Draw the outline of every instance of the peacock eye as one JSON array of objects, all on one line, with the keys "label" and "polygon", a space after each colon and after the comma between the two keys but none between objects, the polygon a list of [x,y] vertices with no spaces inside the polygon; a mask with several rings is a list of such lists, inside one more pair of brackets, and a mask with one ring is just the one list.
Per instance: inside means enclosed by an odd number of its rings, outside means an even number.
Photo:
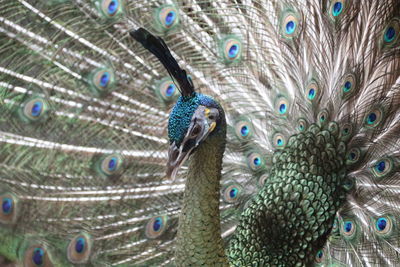
[{"label": "peacock eye", "polygon": [[109,176],[113,175],[118,174],[121,169],[123,164],[123,160],[121,156],[116,154],[112,154],[110,155],[109,155],[100,159],[100,174],[104,176]]},{"label": "peacock eye", "polygon": [[47,103],[44,99],[40,98],[34,98],[25,102],[23,109],[23,117],[32,122],[37,121],[38,121],[46,115],[47,109]]},{"label": "peacock eye", "polygon": [[230,64],[234,62],[238,62],[241,58],[242,54],[242,42],[239,37],[232,35],[229,36],[221,40],[220,44],[220,48],[222,56],[226,64]]},{"label": "peacock eye", "polygon": [[275,102],[275,109],[278,115],[285,116],[288,114],[289,106],[289,101],[283,96],[279,96]]},{"label": "peacock eye", "polygon": [[39,244],[31,246],[25,251],[24,258],[24,266],[27,267],[48,267],[53,266],[49,253],[45,247]]},{"label": "peacock eye", "polygon": [[375,225],[374,229],[376,233],[382,236],[385,236],[391,232],[393,228],[393,223],[391,218],[389,217],[391,216],[382,216],[384,217],[380,217],[375,220]]},{"label": "peacock eye", "polygon": [[120,0],[102,0],[101,3],[101,12],[105,17],[110,18],[114,17],[118,14],[119,14],[122,9],[122,4]]},{"label": "peacock eye", "polygon": [[5,224],[9,224],[14,223],[16,218],[17,212],[17,199],[13,194],[9,193],[4,193],[6,194],[0,195],[1,210],[0,211],[0,222]]},{"label": "peacock eye", "polygon": [[146,227],[146,236],[149,238],[154,239],[160,236],[164,233],[167,228],[167,224],[168,220],[167,216],[155,216],[148,221]]},{"label": "peacock eye", "polygon": [[43,264],[44,250],[41,248],[35,248],[33,252],[32,259],[33,263],[39,266]]},{"label": "peacock eye", "polygon": [[13,208],[13,202],[11,198],[3,198],[2,203],[2,212],[5,214],[10,214]]},{"label": "peacock eye", "polygon": [[357,85],[356,81],[357,81],[355,76],[352,74],[348,74],[345,78],[342,83],[341,90],[341,95],[343,99],[345,99],[353,95],[353,93],[355,93]]},{"label": "peacock eye", "polygon": [[229,39],[225,41],[224,54],[225,58],[230,61],[231,61],[240,57],[241,53],[241,44],[240,40],[236,39]]},{"label": "peacock eye", "polygon": [[240,185],[236,184],[232,184],[232,185],[227,186],[223,192],[223,198],[225,202],[229,203],[233,203],[237,202],[239,198],[242,191],[242,187]]},{"label": "peacock eye", "polygon": [[344,9],[344,2],[343,0],[341,1],[333,1],[331,4],[331,9],[330,7],[331,13],[331,14],[334,18],[340,16],[342,13]]},{"label": "peacock eye", "polygon": [[337,232],[339,228],[338,225],[339,224],[338,221],[337,217],[335,217],[332,227],[332,232]]},{"label": "peacock eye", "polygon": [[174,6],[168,5],[158,9],[158,14],[156,17],[159,26],[161,26],[161,30],[165,31],[170,29],[174,27],[178,24],[179,20],[179,15],[178,11]]},{"label": "peacock eye", "polygon": [[92,81],[94,86],[99,90],[104,90],[109,88],[113,85],[114,81],[114,74],[112,70],[110,69],[99,69],[93,72],[93,79]]},{"label": "peacock eye", "polygon": [[366,116],[364,120],[366,122],[364,123],[367,128],[373,128],[377,126],[381,123],[383,115],[383,111],[379,108],[378,108],[371,110]]},{"label": "peacock eye", "polygon": [[340,138],[342,141],[346,141],[349,140],[352,135],[353,129],[352,125],[349,123],[344,124],[341,128],[340,134]]},{"label": "peacock eye", "polygon": [[298,124],[298,129],[300,132],[304,132],[307,128],[308,124],[306,120],[302,118],[300,118],[299,120],[298,118],[297,126]]},{"label": "peacock eye", "polygon": [[356,226],[354,221],[352,220],[344,220],[342,223],[341,232],[344,237],[348,239],[351,239],[355,237],[356,231]]},{"label": "peacock eye", "polygon": [[347,159],[346,164],[349,165],[356,163],[360,158],[361,153],[360,149],[356,148],[353,148],[349,150],[347,154]]},{"label": "peacock eye", "polygon": [[373,173],[376,177],[381,178],[385,176],[390,173],[393,168],[393,161],[389,158],[384,158],[386,159],[381,159],[379,160],[373,165],[372,170]]},{"label": "peacock eye", "polygon": [[253,130],[250,121],[243,119],[235,124],[235,132],[238,138],[242,140],[246,140],[250,138],[252,135]]},{"label": "peacock eye", "polygon": [[324,253],[323,250],[319,250],[316,255],[315,260],[315,262],[320,263],[322,262],[324,257]]},{"label": "peacock eye", "polygon": [[308,100],[312,102],[317,97],[319,92],[319,88],[318,84],[314,81],[311,81],[306,88],[306,93],[305,91]]},{"label": "peacock eye", "polygon": [[280,133],[275,133],[272,138],[272,145],[276,148],[281,149],[279,148],[284,148],[286,144],[286,138]]},{"label": "peacock eye", "polygon": [[247,163],[250,169],[253,169],[251,170],[256,171],[260,169],[263,165],[263,160],[260,154],[256,152],[252,152],[254,153],[249,154],[247,158]]},{"label": "peacock eye", "polygon": [[317,117],[318,119],[318,124],[321,126],[326,124],[326,123],[329,119],[329,114],[327,110],[325,109],[320,112],[319,112]]},{"label": "peacock eye", "polygon": [[282,33],[283,36],[287,38],[291,38],[295,36],[297,34],[299,26],[299,20],[296,14],[292,12],[289,12],[283,19],[281,23]]},{"label": "peacock eye", "polygon": [[161,82],[160,80],[156,86],[156,94],[160,96],[163,101],[168,102],[169,102],[176,99],[175,98],[179,95],[179,91],[174,83],[171,79],[170,77],[166,77],[161,80]]},{"label": "peacock eye", "polygon": [[399,37],[400,27],[400,19],[396,18],[393,19],[393,20],[389,22],[389,23],[385,28],[383,32],[383,43],[386,45],[391,46],[394,44],[395,44]]},{"label": "peacock eye", "polygon": [[67,250],[68,260],[73,263],[77,264],[81,264],[87,262],[90,256],[91,248],[92,245],[90,236],[86,234],[79,234],[71,240],[68,246]]}]

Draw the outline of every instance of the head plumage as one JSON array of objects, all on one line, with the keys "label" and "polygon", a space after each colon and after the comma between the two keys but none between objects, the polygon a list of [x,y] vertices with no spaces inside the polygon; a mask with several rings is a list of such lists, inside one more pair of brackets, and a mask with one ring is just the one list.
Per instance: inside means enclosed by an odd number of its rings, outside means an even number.
[{"label": "head plumage", "polygon": [[149,32],[143,28],[138,28],[140,29],[130,32],[130,34],[135,40],[139,42],[150,52],[155,55],[167,70],[169,74],[178,84],[178,88],[182,96],[187,97],[194,97],[195,93],[193,84],[190,78],[188,78],[186,71],[183,69],[181,69],[175,58],[171,54],[169,49],[165,43],[162,38],[153,35]]}]

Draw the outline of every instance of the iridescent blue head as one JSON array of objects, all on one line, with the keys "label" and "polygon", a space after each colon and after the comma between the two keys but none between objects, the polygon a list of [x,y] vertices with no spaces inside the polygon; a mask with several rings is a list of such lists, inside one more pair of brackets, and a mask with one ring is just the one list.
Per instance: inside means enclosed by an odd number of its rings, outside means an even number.
[{"label": "iridescent blue head", "polygon": [[196,147],[200,145],[209,135],[219,131],[221,124],[221,118],[223,115],[223,111],[220,105],[211,97],[198,93],[193,92],[190,96],[180,96],[170,115],[168,127],[168,132],[170,143],[168,167],[167,176],[174,178],[179,168],[190,155]]}]

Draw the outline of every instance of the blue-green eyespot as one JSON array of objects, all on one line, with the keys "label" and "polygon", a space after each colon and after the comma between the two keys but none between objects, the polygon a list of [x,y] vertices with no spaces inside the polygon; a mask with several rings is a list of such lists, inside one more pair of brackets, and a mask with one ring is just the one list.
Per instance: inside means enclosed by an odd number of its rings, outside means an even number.
[{"label": "blue-green eyespot", "polygon": [[171,5],[165,5],[155,9],[154,16],[153,15],[155,24],[154,26],[157,31],[165,33],[170,31],[178,26],[180,22],[180,15],[177,8],[175,6]]},{"label": "blue-green eyespot", "polygon": [[240,61],[242,56],[242,51],[243,47],[241,39],[237,36],[233,35],[228,35],[223,38],[220,42],[219,47],[220,45],[220,53],[226,64],[231,64]]},{"label": "blue-green eyespot", "polygon": [[155,239],[159,237],[164,233],[168,226],[168,217],[166,216],[156,216],[152,218],[147,222],[145,233],[146,236],[151,239]]},{"label": "blue-green eyespot", "polygon": [[123,0],[98,0],[96,3],[100,12],[103,18],[108,19],[113,19],[119,17],[123,12]]},{"label": "blue-green eyespot", "polygon": [[298,14],[294,12],[290,11],[289,11],[287,12],[286,12],[281,21],[281,31],[283,36],[288,39],[292,38],[298,34],[300,30],[300,22]]},{"label": "blue-green eyespot", "polygon": [[72,238],[67,248],[67,257],[70,262],[76,264],[83,264],[87,262],[88,261],[91,254],[92,246],[92,241],[91,237],[87,234],[85,233],[81,233]]}]

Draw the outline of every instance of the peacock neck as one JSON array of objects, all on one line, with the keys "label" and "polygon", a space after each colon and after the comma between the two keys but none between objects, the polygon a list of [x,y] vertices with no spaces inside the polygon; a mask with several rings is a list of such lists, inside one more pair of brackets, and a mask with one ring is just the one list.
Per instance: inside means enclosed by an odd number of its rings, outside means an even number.
[{"label": "peacock neck", "polygon": [[219,207],[220,185],[223,153],[225,149],[225,129],[223,128],[213,135],[208,137],[206,141],[199,146],[190,160],[184,195],[182,211],[180,217],[177,239],[176,262],[177,266],[228,266],[227,259],[225,255],[223,243],[221,236]]}]

